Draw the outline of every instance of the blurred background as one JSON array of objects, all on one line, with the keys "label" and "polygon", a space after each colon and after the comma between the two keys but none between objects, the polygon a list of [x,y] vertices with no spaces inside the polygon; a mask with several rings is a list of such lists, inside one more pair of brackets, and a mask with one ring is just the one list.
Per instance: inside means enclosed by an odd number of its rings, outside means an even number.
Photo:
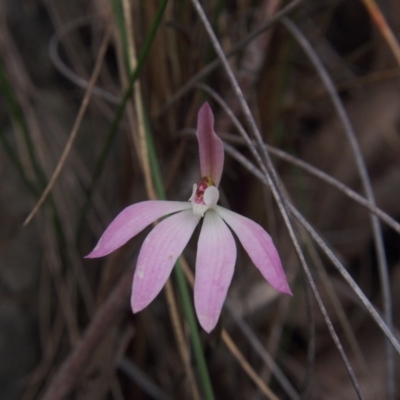
[{"label": "blurred background", "polygon": [[[323,238],[327,246],[321,248],[292,215],[291,220],[316,288],[341,344],[334,342],[321,312],[271,190],[254,169],[260,167],[216,95],[231,109],[247,132],[254,138],[236,95],[192,1],[130,0],[3,0],[0,5],[0,399],[209,399],[191,340],[193,332],[186,321],[175,277],[170,280],[176,306],[162,292],[147,309],[133,316],[129,307],[130,285],[136,257],[149,228],[107,258],[85,260],[107,225],[127,205],[166,194],[167,199],[185,201],[200,177],[195,129],[198,109],[207,99],[215,114],[215,130],[229,146],[221,186],[221,204],[258,222],[273,236],[294,296],[279,295],[263,279],[239,245],[235,274],[219,324],[210,335],[197,328],[215,399],[350,399],[359,398],[399,400],[399,357],[358,297],[355,288],[348,285],[329,258],[329,248],[399,339],[400,263],[400,115],[400,2],[393,0],[208,0],[201,3],[259,128],[281,182],[283,197],[293,204]],[[381,222],[374,221],[365,205],[365,178],[371,185]],[[185,271],[194,271],[197,231],[184,252]],[[22,226],[59,166],[48,196],[28,224]],[[358,144],[352,147],[343,115],[340,119],[334,102],[342,105]],[[317,69],[300,42],[306,43],[320,65]],[[336,179],[343,185],[334,188],[318,170]],[[333,84],[331,92],[320,76],[322,67]],[[339,351],[345,353],[353,375],[351,379]],[[257,142],[254,148],[261,154],[265,149]],[[247,169],[239,157],[253,165]],[[360,167],[365,166],[364,184]]]}]

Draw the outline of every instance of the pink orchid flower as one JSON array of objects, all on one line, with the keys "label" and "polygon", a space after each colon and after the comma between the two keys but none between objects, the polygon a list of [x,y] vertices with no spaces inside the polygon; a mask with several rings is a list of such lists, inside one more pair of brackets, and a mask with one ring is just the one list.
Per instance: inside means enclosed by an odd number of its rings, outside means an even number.
[{"label": "pink orchid flower", "polygon": [[233,276],[237,253],[235,241],[231,232],[233,230],[254,264],[269,283],[280,292],[291,293],[279,256],[271,238],[262,227],[249,219],[217,205],[219,194],[218,186],[221,178],[224,161],[223,143],[214,131],[214,118],[210,106],[206,102],[200,109],[198,116],[197,136],[199,145],[201,173],[202,177],[198,185],[194,184],[192,194],[188,202],[164,201],[158,200],[141,202],[125,208],[111,223],[105,231],[94,249],[86,258],[102,257],[114,251],[159,218],[172,214],[171,216],[161,221],[146,237],[140,251],[133,280],[131,304],[134,313],[141,311],[158,295],[169,276],[177,259],[183,251],[202,217],[204,218],[198,242],[196,264],[194,295],[195,308],[200,323],[205,331],[210,332],[216,325]]}]

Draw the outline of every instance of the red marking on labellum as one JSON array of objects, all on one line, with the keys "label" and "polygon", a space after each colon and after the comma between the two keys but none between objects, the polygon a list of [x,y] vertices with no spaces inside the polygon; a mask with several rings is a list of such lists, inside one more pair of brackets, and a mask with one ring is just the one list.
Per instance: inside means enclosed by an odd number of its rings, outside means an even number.
[{"label": "red marking on labellum", "polygon": [[204,199],[204,193],[207,188],[211,186],[215,186],[215,185],[211,177],[207,176],[204,177],[200,179],[194,198],[195,203],[200,204],[205,204]]}]

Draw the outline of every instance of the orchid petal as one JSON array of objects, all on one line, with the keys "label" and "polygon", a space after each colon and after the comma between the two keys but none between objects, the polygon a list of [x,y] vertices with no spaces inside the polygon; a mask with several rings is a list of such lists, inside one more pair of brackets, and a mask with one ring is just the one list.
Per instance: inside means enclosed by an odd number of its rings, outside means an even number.
[{"label": "orchid petal", "polygon": [[215,185],[218,186],[220,182],[223,169],[224,159],[224,153],[223,144],[221,140],[214,131],[214,117],[211,109],[208,103],[206,101],[200,109],[198,115],[197,132],[197,136],[199,144],[199,148],[200,164],[202,177],[208,176],[211,177]]},{"label": "orchid petal", "polygon": [[273,243],[272,239],[262,227],[249,219],[224,208],[216,205],[215,210],[233,230],[239,239],[242,245],[255,265],[260,271],[263,276],[276,290],[289,294],[291,293],[278,253]]},{"label": "orchid petal", "polygon": [[149,234],[146,238],[139,253],[137,264],[133,280],[131,303],[132,309],[134,313],[142,310],[158,295],[169,276],[176,261],[187,244],[191,236],[201,217],[197,215],[193,214],[192,210],[186,210],[179,213],[175,214],[159,223]]},{"label": "orchid petal", "polygon": [[192,206],[190,202],[178,202],[155,200],[153,201],[147,201],[134,204],[126,208],[120,213],[117,216],[106,229],[93,251],[85,257],[87,258],[93,258],[105,256],[120,247],[154,221],[166,215],[191,208]]},{"label": "orchid petal", "polygon": [[234,267],[236,259],[236,245],[232,234],[227,226],[218,214],[212,210],[208,210],[205,215],[201,232],[199,238],[197,251],[195,284],[194,291],[194,299],[197,316],[201,325],[205,331],[210,332],[215,326],[218,320],[234,271]]}]

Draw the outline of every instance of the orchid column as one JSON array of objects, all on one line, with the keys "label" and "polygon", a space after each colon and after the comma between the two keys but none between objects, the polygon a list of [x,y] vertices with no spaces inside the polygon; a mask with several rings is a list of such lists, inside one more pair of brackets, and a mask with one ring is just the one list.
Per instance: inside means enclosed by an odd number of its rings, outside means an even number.
[{"label": "orchid column", "polygon": [[92,258],[105,256],[118,248],[153,222],[164,216],[172,215],[159,223],[146,237],[140,251],[133,280],[131,302],[133,313],[141,311],[158,295],[168,278],[177,259],[182,253],[200,220],[204,217],[197,248],[194,295],[195,308],[200,323],[205,331],[209,332],[216,326],[233,275],[236,258],[236,245],[231,230],[235,233],[254,264],[258,268],[265,279],[278,291],[289,294],[291,293],[279,256],[271,238],[262,227],[249,219],[217,205],[219,194],[218,186],[222,175],[224,159],[223,143],[213,130],[214,118],[210,106],[206,102],[201,108],[198,115],[197,136],[199,144],[201,178],[198,184],[194,184],[191,198],[185,202],[180,202],[157,200],[140,202],[125,208],[111,223],[103,234],[95,248],[86,258]]}]

